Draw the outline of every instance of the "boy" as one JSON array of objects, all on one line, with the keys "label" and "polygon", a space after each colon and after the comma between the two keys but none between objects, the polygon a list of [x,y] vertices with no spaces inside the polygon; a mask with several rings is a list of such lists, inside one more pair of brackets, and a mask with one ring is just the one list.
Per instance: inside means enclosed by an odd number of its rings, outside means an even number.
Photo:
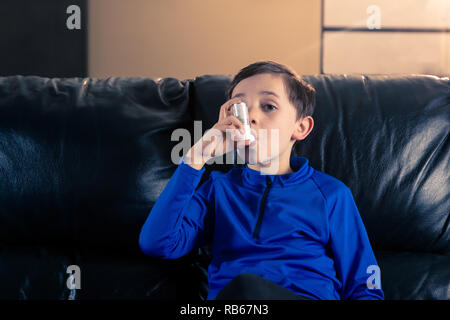
[{"label": "boy", "polygon": [[[312,168],[305,157],[291,157],[292,147],[297,140],[303,140],[311,132],[314,123],[312,117],[315,100],[315,90],[303,81],[292,69],[271,61],[255,62],[242,69],[234,78],[227,91],[227,102],[221,106],[218,122],[182,157],[175,172],[151,211],[141,231],[139,243],[143,253],[159,258],[176,259],[206,244],[212,243],[212,261],[208,268],[209,290],[207,300],[212,300],[244,275],[253,275],[263,281],[292,294],[311,299],[384,299],[378,275],[375,287],[369,279],[372,270],[379,270],[364,227],[350,189],[338,179]],[[226,173],[213,171],[208,179],[196,190],[208,160],[231,150],[236,146],[229,144],[228,133],[232,132],[237,139],[244,125],[230,111],[232,103],[246,102],[251,130],[256,139],[253,143],[239,142],[247,165],[241,168],[234,168]],[[238,290],[252,290],[241,285]],[[266,136],[276,145],[267,143]]]}]

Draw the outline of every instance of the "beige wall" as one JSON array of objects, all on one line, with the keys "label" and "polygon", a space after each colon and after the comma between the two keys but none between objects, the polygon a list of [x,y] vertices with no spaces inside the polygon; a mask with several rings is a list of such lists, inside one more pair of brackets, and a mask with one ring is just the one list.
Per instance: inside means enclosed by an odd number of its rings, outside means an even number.
[{"label": "beige wall", "polygon": [[320,45],[320,1],[275,0],[102,0],[90,0],[89,4],[88,39],[88,76],[93,77],[128,76],[145,77],[174,77],[180,79],[194,78],[204,74],[235,74],[241,68],[253,62],[261,60],[273,60],[291,66],[300,74],[319,73]]}]

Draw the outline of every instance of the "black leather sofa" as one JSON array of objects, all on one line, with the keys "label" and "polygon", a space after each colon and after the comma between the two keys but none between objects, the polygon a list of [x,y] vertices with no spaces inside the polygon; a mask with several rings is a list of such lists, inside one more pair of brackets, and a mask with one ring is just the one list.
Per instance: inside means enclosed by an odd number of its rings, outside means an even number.
[{"label": "black leather sofa", "polygon": [[[180,141],[171,141],[171,134],[177,127],[193,131],[195,120],[202,120],[202,133],[217,121],[219,107],[225,102],[225,89],[231,80],[231,75],[206,75],[182,81],[174,78],[47,78],[19,75],[0,78],[0,299],[100,299],[205,300],[208,290],[207,269],[211,250],[207,245],[177,260],[162,260],[144,255],[137,244],[140,230],[152,207],[176,168],[171,159],[171,150]],[[317,103],[314,115],[315,127],[306,139],[295,145],[293,154],[308,157],[312,166],[338,178],[351,188],[381,269],[381,280],[386,299],[450,299],[450,204],[449,179],[450,79],[423,75],[356,75],[306,75],[302,77],[317,89]],[[72,265],[80,266],[81,289],[69,289],[67,268]],[[229,171],[230,165],[208,165],[202,181],[214,170]]]}]

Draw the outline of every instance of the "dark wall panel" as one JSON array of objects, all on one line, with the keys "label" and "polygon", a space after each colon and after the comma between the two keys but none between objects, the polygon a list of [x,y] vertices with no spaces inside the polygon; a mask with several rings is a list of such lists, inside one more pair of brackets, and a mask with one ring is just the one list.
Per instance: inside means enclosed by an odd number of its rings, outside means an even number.
[{"label": "dark wall panel", "polygon": [[[48,77],[87,77],[87,0],[0,0],[0,76],[15,75],[36,75]],[[66,12],[69,5],[77,5],[81,10],[81,29],[69,30],[65,24],[70,15]]]}]

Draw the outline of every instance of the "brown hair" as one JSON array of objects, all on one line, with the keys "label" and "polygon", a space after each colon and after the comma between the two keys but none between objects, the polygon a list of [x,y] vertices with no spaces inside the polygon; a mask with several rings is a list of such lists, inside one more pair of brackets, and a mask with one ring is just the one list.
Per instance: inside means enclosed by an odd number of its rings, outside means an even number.
[{"label": "brown hair", "polygon": [[302,80],[298,74],[291,68],[285,65],[280,64],[273,61],[260,61],[251,64],[243,68],[236,74],[226,90],[226,94],[227,100],[231,99],[232,92],[236,85],[241,81],[252,76],[259,74],[267,73],[279,75],[281,76],[290,102],[295,106],[297,113],[296,121],[305,116],[312,116],[315,105],[315,89],[309,84]]}]

